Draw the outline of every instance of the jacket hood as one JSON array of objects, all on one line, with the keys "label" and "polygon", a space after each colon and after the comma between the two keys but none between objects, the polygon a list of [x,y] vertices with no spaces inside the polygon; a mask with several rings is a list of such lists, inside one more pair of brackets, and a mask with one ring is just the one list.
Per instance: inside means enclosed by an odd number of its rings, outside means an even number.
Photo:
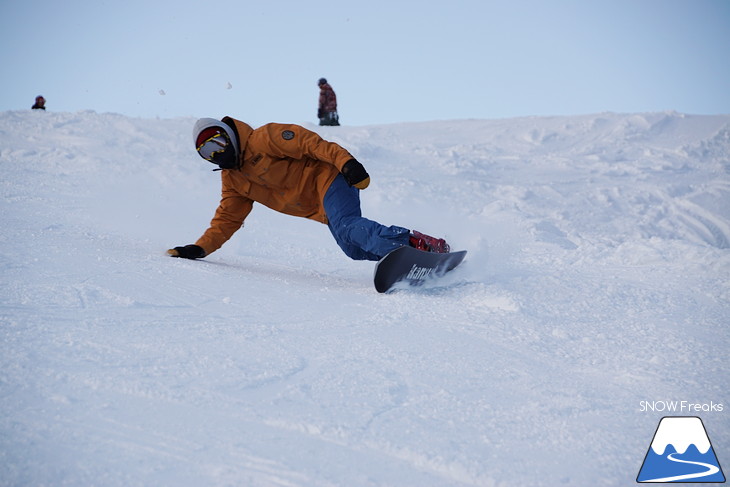
[{"label": "jacket hood", "polygon": [[226,126],[236,132],[238,144],[237,144],[239,159],[242,159],[248,144],[248,140],[253,130],[251,126],[246,123],[226,115],[222,120]]}]

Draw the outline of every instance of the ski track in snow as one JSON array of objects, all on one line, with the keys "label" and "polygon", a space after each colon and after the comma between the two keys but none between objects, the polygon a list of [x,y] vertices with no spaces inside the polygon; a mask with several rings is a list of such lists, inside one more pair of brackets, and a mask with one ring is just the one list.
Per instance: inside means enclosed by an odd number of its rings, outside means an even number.
[{"label": "ski track in snow", "polygon": [[[193,242],[207,226],[219,199],[219,177],[191,149],[192,119],[151,120],[91,112],[68,113],[0,112],[2,235],[0,313],[0,485],[491,486],[632,485],[660,414],[638,412],[642,399],[726,403],[730,256],[730,116],[690,116],[672,112],[436,122],[362,127],[307,127],[348,148],[368,168],[373,183],[361,196],[365,216],[446,237],[455,249],[469,249],[465,262],[450,275],[421,287],[379,296],[372,287],[373,263],[349,261],[338,249],[324,225],[280,215],[257,205],[244,227],[222,249],[200,262],[166,258],[165,249]],[[727,412],[702,414],[720,455],[730,450]]]}]

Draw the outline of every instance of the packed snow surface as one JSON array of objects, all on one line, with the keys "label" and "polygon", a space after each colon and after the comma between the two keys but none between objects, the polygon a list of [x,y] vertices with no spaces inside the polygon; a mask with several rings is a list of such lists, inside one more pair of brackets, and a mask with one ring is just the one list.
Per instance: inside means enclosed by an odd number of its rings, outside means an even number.
[{"label": "packed snow surface", "polygon": [[[468,249],[466,261],[452,273],[421,288],[379,295],[372,285],[373,262],[351,261],[339,250],[325,225],[278,214],[258,204],[244,226],[222,249],[199,261],[169,258],[165,249],[194,242],[207,227],[220,197],[220,175],[192,149],[192,119],[135,119],[113,113],[0,112],[0,251],[0,486],[542,486],[633,485],[660,418],[669,415],[701,416],[721,464],[730,464],[730,327],[730,116],[693,116],[671,112],[435,122],[356,127],[307,127],[346,147],[369,171],[373,184],[361,193],[363,212],[369,218],[447,238],[454,249]],[[675,411],[644,407],[658,402],[700,405]]]}]

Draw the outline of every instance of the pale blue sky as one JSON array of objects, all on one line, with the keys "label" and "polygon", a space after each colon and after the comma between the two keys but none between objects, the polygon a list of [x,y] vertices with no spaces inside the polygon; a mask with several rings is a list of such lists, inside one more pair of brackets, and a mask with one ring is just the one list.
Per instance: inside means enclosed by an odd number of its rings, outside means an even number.
[{"label": "pale blue sky", "polygon": [[38,94],[46,96],[48,110],[114,112],[140,117],[221,116],[229,114],[257,125],[270,121],[302,123],[316,122],[317,78],[327,76],[338,95],[340,116],[345,125],[359,125],[413,121],[620,112],[674,111],[703,114],[730,113],[730,0],[512,0],[416,1],[380,0],[260,1],[222,0],[217,2],[113,0],[80,1],[0,0],[0,62],[3,68],[0,110],[28,109]]}]

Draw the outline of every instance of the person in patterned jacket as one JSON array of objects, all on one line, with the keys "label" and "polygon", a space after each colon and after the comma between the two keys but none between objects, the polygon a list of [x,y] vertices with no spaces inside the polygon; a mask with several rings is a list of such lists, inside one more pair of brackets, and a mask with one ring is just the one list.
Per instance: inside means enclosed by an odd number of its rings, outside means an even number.
[{"label": "person in patterned jacket", "polygon": [[319,78],[318,85],[320,89],[318,113],[319,123],[320,126],[339,126],[339,119],[337,111],[337,101],[335,92],[325,78]]},{"label": "person in patterned jacket", "polygon": [[197,121],[192,132],[198,155],[218,166],[221,172],[222,188],[221,200],[209,227],[194,244],[176,247],[167,251],[170,256],[192,259],[203,258],[221,247],[243,224],[256,202],[282,213],[310,219],[327,224],[337,243],[346,255],[355,260],[378,260],[394,249],[408,245],[426,251],[444,253],[450,251],[446,241],[398,226],[386,226],[362,216],[359,195],[370,184],[370,178],[364,167],[346,149],[335,143],[324,140],[316,133],[298,125],[270,123],[256,129],[241,121],[228,117],[221,119],[204,118]]},{"label": "person in patterned jacket", "polygon": [[40,95],[35,98],[35,103],[31,108],[35,110],[38,109],[42,110],[46,110],[45,104],[46,102],[45,98],[41,95]]}]

